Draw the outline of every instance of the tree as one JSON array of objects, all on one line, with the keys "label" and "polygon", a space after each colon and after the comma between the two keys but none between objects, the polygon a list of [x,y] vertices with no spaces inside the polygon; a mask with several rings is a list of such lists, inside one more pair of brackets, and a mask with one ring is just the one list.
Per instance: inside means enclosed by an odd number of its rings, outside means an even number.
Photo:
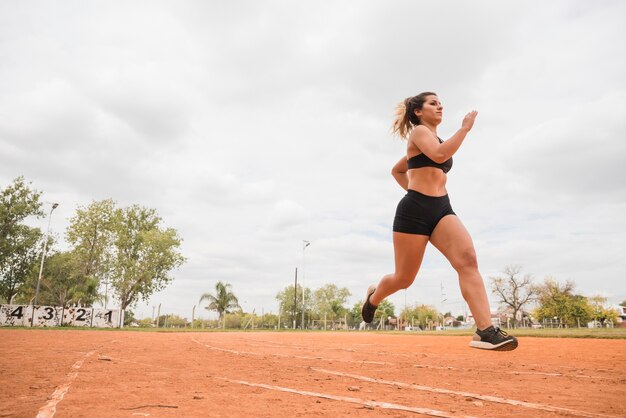
[{"label": "tree", "polygon": [[[292,285],[286,287],[276,295],[276,299],[279,303],[279,313],[281,317],[281,324],[287,324],[290,328],[295,320],[297,325],[301,320],[302,310],[302,287],[298,284],[297,291],[297,303],[295,312],[294,311],[294,286]],[[304,288],[305,298],[308,301],[312,301],[310,288]],[[294,312],[296,317],[294,319]]]},{"label": "tree", "polygon": [[177,251],[182,241],[174,229],[161,227],[162,219],[157,215],[156,210],[135,205],[125,208],[117,208],[111,199],[93,202],[86,208],[79,208],[75,216],[71,219],[67,234],[68,241],[72,244],[75,261],[74,274],[84,281],[90,283],[95,282],[99,286],[104,279],[109,280],[113,293],[119,299],[122,310],[134,306],[139,299],[148,300],[153,293],[161,290],[173,280],[169,272],[183,265],[185,258]]},{"label": "tree", "polygon": [[31,189],[22,176],[18,177],[8,186],[0,191],[0,297],[9,302],[13,296],[20,292],[30,273],[35,266],[41,253],[42,235],[38,228],[33,228],[23,224],[26,218],[43,216],[40,199],[41,192]]},{"label": "tree", "polygon": [[492,291],[497,297],[500,303],[510,308],[513,318],[513,324],[516,325],[518,313],[528,303],[534,300],[536,293],[536,289],[533,283],[531,275],[520,276],[522,270],[521,266],[515,265],[510,265],[505,267],[504,272],[504,277],[500,276],[490,277],[492,287]]},{"label": "tree", "polygon": [[137,321],[138,326],[142,328],[149,328],[153,327],[154,322],[152,318],[148,317]]},{"label": "tree", "polygon": [[376,311],[375,316],[387,321],[389,317],[396,317],[394,312],[395,308],[392,302],[391,303],[388,299],[384,299],[384,300],[380,302],[378,306]]},{"label": "tree", "polygon": [[73,247],[74,266],[73,273],[78,277],[95,279],[99,282],[110,275],[112,268],[113,254],[114,250],[113,245],[115,237],[115,203],[110,199],[92,202],[88,207],[79,207],[72,218],[66,234],[67,240]]},{"label": "tree", "polygon": [[255,324],[255,328],[273,329],[277,328],[278,322],[278,315],[270,312],[269,313],[262,314],[259,318],[259,314],[256,315]]},{"label": "tree", "polygon": [[[159,316],[158,321],[160,327],[165,328],[185,328],[189,323],[186,318],[181,317],[177,315],[171,314],[166,314]],[[124,324],[129,326],[130,324]]]},{"label": "tree", "polygon": [[362,302],[358,301],[360,302],[356,302],[348,312],[348,326],[351,327],[355,327],[359,325],[363,320],[361,315],[362,303]]},{"label": "tree", "polygon": [[[28,294],[31,298],[34,297],[36,282],[29,284],[29,278],[34,275],[38,275],[39,262],[42,252],[43,241],[41,231],[37,228],[32,228],[25,225],[18,225],[13,231],[12,235],[8,238],[5,247],[9,253],[4,255],[2,265],[0,265],[0,296],[8,302],[12,299],[14,295],[23,294]],[[49,242],[53,241],[50,237]]]},{"label": "tree", "polygon": [[619,314],[616,309],[611,308],[606,306],[608,298],[597,295],[587,298],[588,302],[591,308],[593,319],[600,322],[603,326],[608,322],[616,323],[618,320]]},{"label": "tree", "polygon": [[[67,252],[55,252],[46,257],[42,274],[39,300],[41,304],[46,305],[67,306],[79,304],[83,306],[91,306],[96,302],[101,300],[98,290],[98,281],[92,277],[82,277],[76,273],[76,261],[74,252],[69,251]],[[37,270],[32,273],[29,279],[29,288],[34,289],[38,279]]]},{"label": "tree", "polygon": [[121,303],[122,310],[132,306],[141,298],[145,301],[155,292],[160,291],[174,279],[170,275],[170,271],[181,266],[186,259],[178,252],[181,240],[173,228],[160,228],[161,218],[156,215],[156,210],[134,205],[133,206],[115,211],[114,226],[114,260],[112,266],[111,285]]},{"label": "tree", "polygon": [[317,315],[322,319],[325,315],[329,316],[332,321],[338,316],[343,316],[347,311],[344,305],[351,294],[347,288],[339,288],[334,284],[327,284],[316,290],[313,295],[313,306]]},{"label": "tree", "polygon": [[537,288],[538,300],[539,305],[534,313],[535,317],[540,321],[556,318],[561,322],[569,326],[575,326],[579,323],[587,323],[593,316],[593,312],[584,296],[574,294],[575,284],[571,281],[566,281],[563,285],[551,277],[547,277],[542,285]]},{"label": "tree", "polygon": [[208,306],[206,308],[207,310],[216,311],[218,314],[220,322],[223,322],[223,327],[225,327],[224,315],[231,312],[235,309],[241,309],[237,298],[231,290],[232,285],[218,281],[215,287],[215,293],[206,293],[201,296],[199,301],[200,305],[205,300],[209,302]]},{"label": "tree", "polygon": [[626,307],[626,300],[625,300],[621,302],[620,305],[620,306],[625,307]]},{"label": "tree", "polygon": [[423,304],[413,306],[409,306],[402,311],[401,316],[407,323],[411,323],[416,324],[422,329],[426,328],[430,324],[438,319],[440,315],[436,308],[432,306]]}]

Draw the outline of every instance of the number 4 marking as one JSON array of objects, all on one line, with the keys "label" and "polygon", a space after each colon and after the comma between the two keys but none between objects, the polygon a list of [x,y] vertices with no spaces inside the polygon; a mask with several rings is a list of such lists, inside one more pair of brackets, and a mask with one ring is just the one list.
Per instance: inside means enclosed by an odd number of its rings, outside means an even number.
[{"label": "number 4 marking", "polygon": [[23,306],[21,306],[12,311],[10,314],[10,316],[18,317],[16,318],[21,319],[23,316]]}]

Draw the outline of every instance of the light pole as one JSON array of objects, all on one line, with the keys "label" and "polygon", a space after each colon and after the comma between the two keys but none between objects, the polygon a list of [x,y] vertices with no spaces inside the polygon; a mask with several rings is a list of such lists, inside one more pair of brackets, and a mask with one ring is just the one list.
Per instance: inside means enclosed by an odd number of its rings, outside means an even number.
[{"label": "light pole", "polygon": [[105,311],[107,309],[108,295],[108,289],[109,279],[107,276],[106,281],[104,281],[105,285],[105,294],[104,303],[104,307]]},{"label": "light pole", "polygon": [[308,240],[303,240],[303,262],[301,286],[302,286],[302,315],[301,328],[304,329],[305,327],[305,308],[306,310],[305,297],[304,279],[305,273],[305,251],[307,247],[311,244]]},{"label": "light pole", "polygon": [[42,272],[46,251],[51,219],[52,212],[58,207],[58,203],[53,203],[49,214],[48,219],[49,220],[47,229],[44,238],[44,244],[41,261],[38,279],[35,296],[34,301],[34,306],[38,305],[38,295],[42,276]]}]

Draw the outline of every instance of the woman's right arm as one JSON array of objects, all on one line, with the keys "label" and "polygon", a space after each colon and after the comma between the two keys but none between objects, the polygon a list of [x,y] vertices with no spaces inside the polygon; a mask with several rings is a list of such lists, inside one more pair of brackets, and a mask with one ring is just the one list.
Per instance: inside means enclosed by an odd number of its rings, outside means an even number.
[{"label": "woman's right arm", "polygon": [[423,126],[417,126],[412,132],[409,138],[419,149],[422,152],[432,160],[438,163],[443,163],[453,156],[460,147],[468,132],[472,129],[477,113],[475,110],[467,114],[463,119],[461,128],[451,137],[443,143],[439,143],[430,130]]},{"label": "woman's right arm", "polygon": [[408,190],[409,181],[407,173],[408,171],[408,165],[406,156],[403,156],[393,167],[391,173],[392,175],[398,183],[404,190]]}]

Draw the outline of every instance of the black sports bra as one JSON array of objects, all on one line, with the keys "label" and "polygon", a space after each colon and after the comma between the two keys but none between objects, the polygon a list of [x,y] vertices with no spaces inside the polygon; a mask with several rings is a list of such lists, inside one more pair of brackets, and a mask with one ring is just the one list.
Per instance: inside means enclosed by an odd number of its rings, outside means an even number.
[{"label": "black sports bra", "polygon": [[[422,153],[407,159],[408,169],[412,169],[426,167],[432,167],[439,168],[445,173],[449,172],[453,164],[453,160],[454,159],[450,158],[442,163],[438,163],[432,160],[427,156],[423,153]],[[438,137],[439,142],[442,143],[444,142]]]}]

